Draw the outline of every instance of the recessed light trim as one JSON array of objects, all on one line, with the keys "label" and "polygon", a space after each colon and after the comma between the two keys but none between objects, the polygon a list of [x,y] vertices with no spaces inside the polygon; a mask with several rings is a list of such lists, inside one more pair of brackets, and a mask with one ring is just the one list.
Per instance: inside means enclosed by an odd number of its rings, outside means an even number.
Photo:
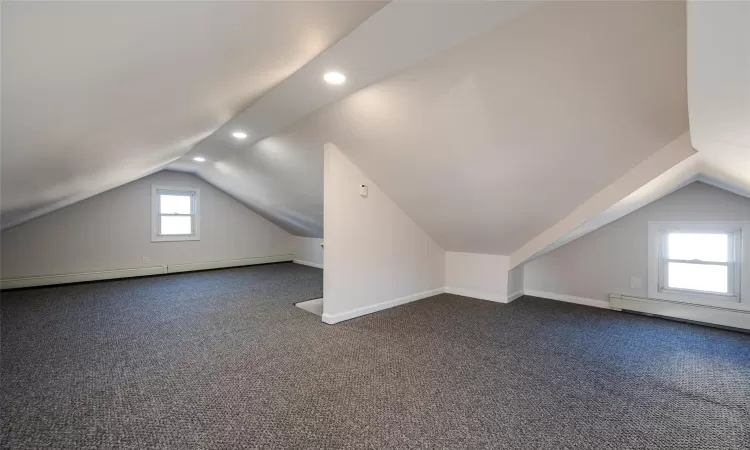
[{"label": "recessed light trim", "polygon": [[324,81],[329,84],[335,85],[339,85],[343,84],[346,80],[346,76],[340,72],[332,71],[324,74]]},{"label": "recessed light trim", "polygon": [[232,135],[233,137],[239,140],[243,140],[247,138],[248,134],[242,131],[236,131],[232,133]]},{"label": "recessed light trim", "polygon": [[194,157],[193,160],[197,162],[204,162],[206,161],[205,158],[201,157]]}]

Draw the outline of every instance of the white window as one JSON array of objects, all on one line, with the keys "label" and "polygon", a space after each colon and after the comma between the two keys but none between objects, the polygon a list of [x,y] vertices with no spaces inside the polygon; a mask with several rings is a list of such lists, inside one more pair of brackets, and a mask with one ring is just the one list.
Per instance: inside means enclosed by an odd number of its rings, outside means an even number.
[{"label": "white window", "polygon": [[152,186],[152,242],[171,241],[199,240],[199,213],[200,191],[196,188],[185,188]]},{"label": "white window", "polygon": [[742,293],[743,227],[741,223],[649,223],[649,297],[660,299],[710,305],[715,305],[728,302],[740,302]]}]

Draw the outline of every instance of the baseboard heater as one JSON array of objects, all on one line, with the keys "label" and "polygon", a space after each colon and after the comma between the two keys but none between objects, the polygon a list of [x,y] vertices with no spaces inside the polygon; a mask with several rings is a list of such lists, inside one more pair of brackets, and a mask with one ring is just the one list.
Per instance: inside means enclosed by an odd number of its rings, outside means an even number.
[{"label": "baseboard heater", "polygon": [[708,306],[656,299],[627,296],[620,294],[610,294],[610,305],[612,309],[637,312],[677,319],[750,331],[750,311],[746,311],[717,306]]},{"label": "baseboard heater", "polygon": [[294,255],[290,254],[281,255],[231,260],[208,262],[204,262],[170,265],[166,266],[166,273],[172,273],[216,269],[252,265],[273,263],[282,262],[290,262],[294,260]]},{"label": "baseboard heater", "polygon": [[291,262],[294,258],[293,254],[280,255],[230,260],[192,263],[111,270],[79,273],[11,278],[0,280],[0,290],[51,285],[68,284],[73,283],[154,275],[236,267],[281,262]]}]

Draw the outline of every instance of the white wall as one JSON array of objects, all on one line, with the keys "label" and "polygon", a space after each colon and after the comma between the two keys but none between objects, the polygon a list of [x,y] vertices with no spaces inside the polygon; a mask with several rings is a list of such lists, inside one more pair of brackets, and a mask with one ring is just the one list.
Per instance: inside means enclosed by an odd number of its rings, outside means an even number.
[{"label": "white wall", "polygon": [[[326,143],[324,167],[324,221],[325,225],[324,322],[333,323],[439,293],[445,284],[444,251],[410,218],[334,145]],[[369,191],[367,197],[360,197],[360,184],[366,184]]]},{"label": "white wall", "polygon": [[507,291],[509,302],[520,296],[519,294],[523,295],[522,294],[524,289],[524,264],[516,267],[509,271],[508,276],[508,287]]},{"label": "white wall", "polygon": [[300,263],[310,265],[316,267],[323,268],[324,260],[324,250],[320,243],[323,243],[323,239],[293,236],[294,244],[294,261]]},{"label": "white wall", "polygon": [[[217,261],[289,254],[294,250],[292,236],[217,189],[192,174],[169,171],[162,171],[85,200],[5,231],[0,236],[1,278],[64,274],[201,262]],[[163,242],[151,243],[151,184],[168,186],[200,188],[201,241]],[[143,257],[151,258],[149,263],[143,263]]]},{"label": "white wall", "polygon": [[[750,221],[750,199],[736,195],[697,181],[626,216],[525,264],[524,269],[525,292],[537,291],[603,301],[607,301],[611,292],[647,298],[648,252],[648,221]],[[631,288],[631,276],[640,279],[641,288]]]},{"label": "white wall", "polygon": [[507,302],[508,271],[509,261],[508,256],[470,253],[446,252],[445,257],[446,268],[445,277],[446,292],[461,295],[488,300],[502,302]]}]

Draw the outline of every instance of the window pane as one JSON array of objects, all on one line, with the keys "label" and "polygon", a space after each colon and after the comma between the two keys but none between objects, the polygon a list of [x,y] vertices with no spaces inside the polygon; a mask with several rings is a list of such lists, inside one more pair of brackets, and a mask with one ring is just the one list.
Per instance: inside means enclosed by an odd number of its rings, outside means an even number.
[{"label": "window pane", "polygon": [[679,289],[697,290],[721,293],[728,293],[728,267],[726,266],[669,262],[668,265],[668,287]]},{"label": "window pane", "polygon": [[187,195],[172,195],[160,194],[160,214],[191,214],[191,196]]},{"label": "window pane", "polygon": [[192,234],[192,217],[188,216],[161,216],[161,222],[160,235],[188,235]]},{"label": "window pane", "polygon": [[728,262],[728,234],[722,234],[677,233],[669,233],[668,238],[668,258],[672,259],[691,260],[696,259],[704,261],[717,262]]}]

